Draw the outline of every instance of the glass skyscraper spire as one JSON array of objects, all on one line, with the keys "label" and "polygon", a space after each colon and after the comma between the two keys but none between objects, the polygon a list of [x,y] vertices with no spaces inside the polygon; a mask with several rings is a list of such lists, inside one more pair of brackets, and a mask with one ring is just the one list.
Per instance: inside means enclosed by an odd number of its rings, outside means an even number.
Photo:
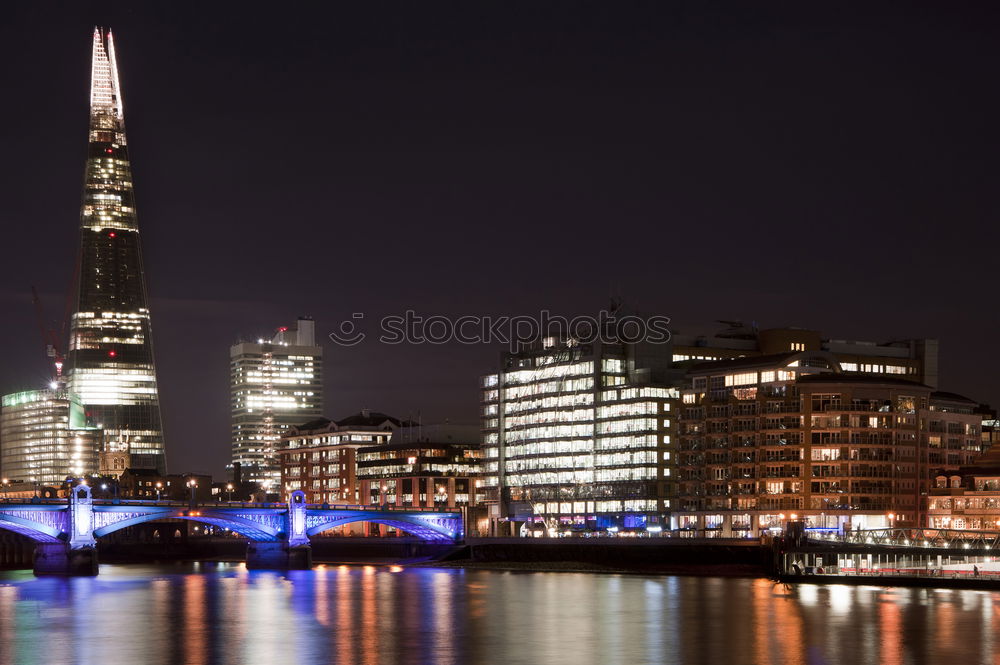
[{"label": "glass skyscraper spire", "polygon": [[77,306],[72,318],[67,360],[69,388],[82,401],[89,425],[103,427],[105,447],[130,449],[133,467],[156,468],[165,473],[165,456],[151,334],[150,318],[134,199],[133,184],[125,133],[122,98],[112,32],[95,29],[93,40],[89,141],[81,215]]}]

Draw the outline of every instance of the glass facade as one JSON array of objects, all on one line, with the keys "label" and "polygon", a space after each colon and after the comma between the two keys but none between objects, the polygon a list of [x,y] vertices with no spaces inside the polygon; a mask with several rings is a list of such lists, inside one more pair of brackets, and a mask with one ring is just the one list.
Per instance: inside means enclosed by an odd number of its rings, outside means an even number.
[{"label": "glass facade", "polygon": [[83,427],[83,409],[77,397],[63,389],[50,390],[26,391],[3,396],[0,414],[0,472],[8,480],[57,486],[70,476],[77,477],[97,472],[97,456],[101,440],[101,431]]},{"label": "glass facade", "polygon": [[475,505],[479,503],[477,493],[477,479],[480,474],[481,452],[478,445],[424,441],[394,443],[357,449],[356,462],[360,501],[372,505],[388,504],[406,507],[450,507]]},{"label": "glass facade", "polygon": [[279,442],[291,427],[299,425],[322,415],[322,347],[315,345],[313,320],[300,319],[295,330],[281,328],[271,340],[236,344],[230,348],[230,374],[232,421],[232,462],[240,464],[244,480],[262,483],[269,489],[278,487],[282,478],[277,452]]},{"label": "glass facade", "polygon": [[123,111],[113,39],[99,29],[94,32],[89,143],[81,215],[77,306],[72,318],[67,360],[69,388],[82,402],[88,424],[103,428],[108,443],[129,448],[133,465],[166,471],[164,448],[148,306],[130,163],[125,135]]},{"label": "glass facade", "polygon": [[548,527],[572,527],[593,529],[654,527],[662,523],[669,506],[672,417],[678,395],[676,388],[636,383],[629,375],[630,360],[627,345],[569,345],[522,352],[504,357],[505,370],[482,379],[483,467],[482,490],[495,501],[530,506],[530,518],[523,510],[507,507],[508,520],[545,522]]}]

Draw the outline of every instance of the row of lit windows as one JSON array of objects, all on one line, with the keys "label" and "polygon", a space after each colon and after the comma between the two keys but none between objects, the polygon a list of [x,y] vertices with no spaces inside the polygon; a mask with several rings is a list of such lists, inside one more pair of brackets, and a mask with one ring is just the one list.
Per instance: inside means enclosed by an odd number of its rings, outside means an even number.
[{"label": "row of lit windows", "polygon": [[504,400],[517,400],[527,397],[539,396],[549,393],[585,391],[593,390],[594,382],[592,377],[558,380],[508,387],[504,389]]},{"label": "row of lit windows", "polygon": [[[597,417],[601,419],[627,416],[648,415],[657,415],[661,410],[660,405],[656,402],[633,402],[629,403],[607,404],[599,406],[597,412]],[[662,412],[668,412],[670,408],[669,403],[662,403]]]},{"label": "row of lit windows", "polygon": [[505,419],[505,426],[509,428],[516,428],[539,424],[544,424],[557,422],[566,423],[592,422],[594,417],[594,409],[585,409],[561,410],[547,411],[535,413],[529,415],[509,416]]},{"label": "row of lit windows", "polygon": [[532,504],[533,509],[536,514],[566,515],[575,514],[588,514],[595,513],[599,514],[629,512],[645,512],[654,511],[658,509],[656,500],[642,499],[630,499],[626,500],[614,500],[563,502],[537,502]]},{"label": "row of lit windows", "polygon": [[565,377],[591,375],[594,371],[593,361],[570,364],[552,365],[537,369],[516,370],[505,374],[505,385],[527,384]]},{"label": "row of lit windows", "polygon": [[[563,437],[593,436],[595,426],[591,422],[583,424],[551,425],[528,427],[523,429],[509,430],[505,431],[505,440],[508,444],[522,441]],[[622,422],[633,422],[631,421],[612,421],[604,425],[610,425]]]},{"label": "row of lit windows", "polygon": [[504,412],[509,415],[525,411],[532,411],[540,409],[569,408],[579,406],[587,406],[592,404],[594,400],[593,392],[580,392],[570,394],[532,399],[522,399],[514,401],[504,401]]},{"label": "row of lit windows", "polygon": [[515,472],[558,469],[592,469],[594,466],[593,455],[569,455],[563,456],[508,460],[505,464],[505,471],[509,472]]}]

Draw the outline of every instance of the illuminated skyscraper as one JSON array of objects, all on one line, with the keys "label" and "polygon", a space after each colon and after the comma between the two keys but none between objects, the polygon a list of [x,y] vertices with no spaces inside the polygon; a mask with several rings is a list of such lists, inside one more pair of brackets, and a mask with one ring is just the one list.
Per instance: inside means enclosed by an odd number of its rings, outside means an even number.
[{"label": "illuminated skyscraper", "polygon": [[232,463],[240,463],[242,480],[262,483],[268,488],[277,490],[280,480],[280,467],[277,455],[278,442],[289,427],[299,425],[321,416],[323,404],[322,371],[322,347],[316,344],[313,319],[299,318],[294,328],[281,327],[270,340],[258,339],[256,343],[241,342],[231,347]]},{"label": "illuminated skyscraper", "polygon": [[77,306],[72,318],[67,360],[69,390],[80,397],[89,424],[104,427],[106,445],[130,447],[133,466],[155,468],[165,473],[165,456],[151,335],[150,318],[134,199],[132,177],[124,127],[123,106],[112,33],[95,29],[93,41],[89,144],[81,216]]}]

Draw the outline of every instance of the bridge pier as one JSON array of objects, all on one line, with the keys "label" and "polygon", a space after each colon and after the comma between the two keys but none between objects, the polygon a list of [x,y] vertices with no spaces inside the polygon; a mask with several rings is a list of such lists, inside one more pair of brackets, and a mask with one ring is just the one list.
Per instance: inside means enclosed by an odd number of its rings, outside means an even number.
[{"label": "bridge pier", "polygon": [[98,559],[97,550],[92,547],[88,547],[73,549],[68,543],[60,542],[42,542],[36,544],[33,560],[33,571],[36,576],[94,576],[98,574]]},{"label": "bridge pier", "polygon": [[292,546],[287,542],[258,542],[250,541],[247,546],[246,561],[248,569],[306,570],[312,568],[312,551],[309,545]]}]

